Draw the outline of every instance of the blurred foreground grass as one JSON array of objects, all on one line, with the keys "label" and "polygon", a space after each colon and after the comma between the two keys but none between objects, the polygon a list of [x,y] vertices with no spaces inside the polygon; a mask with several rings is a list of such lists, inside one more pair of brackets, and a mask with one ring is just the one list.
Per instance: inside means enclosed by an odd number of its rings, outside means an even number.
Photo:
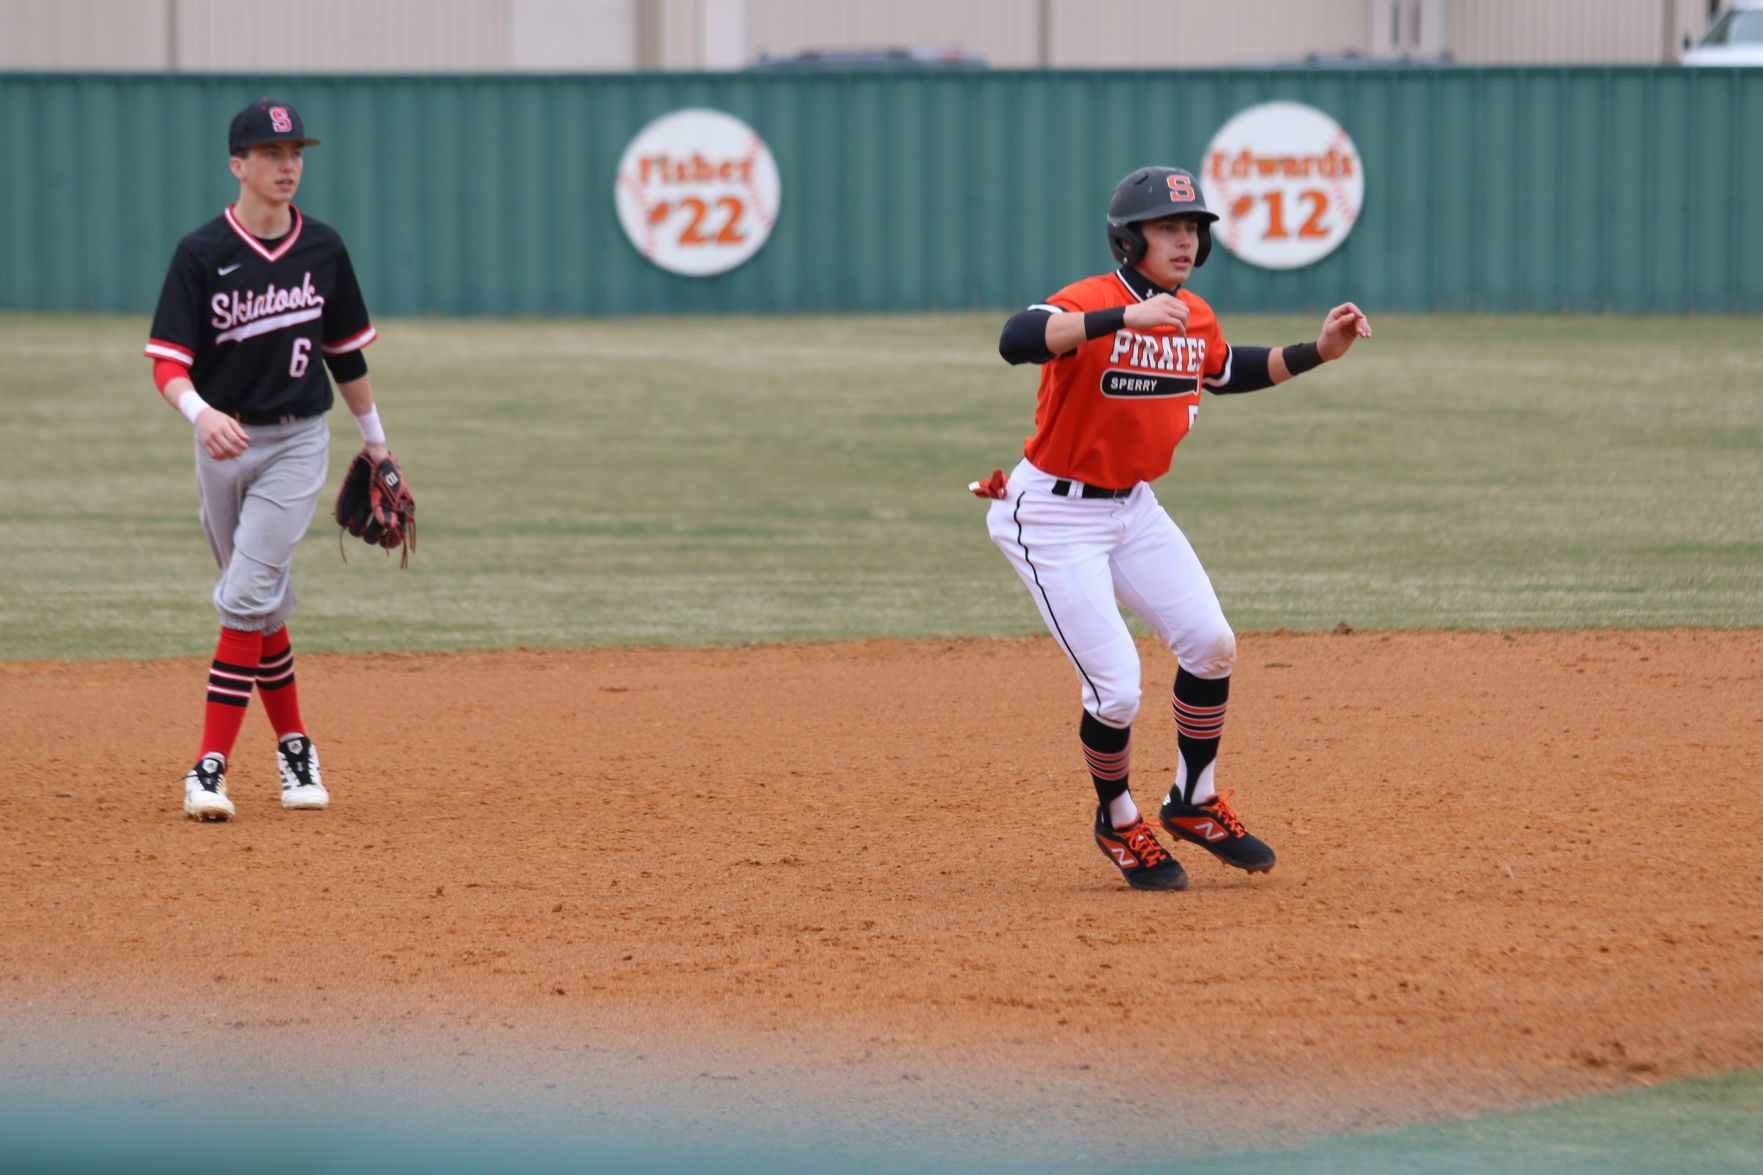
[{"label": "blurred foreground grass", "polygon": [[1763,1169],[1763,1070],[1720,1077],[1682,1081],[1640,1091],[1583,1098],[1522,1111],[1412,1127],[1383,1134],[1339,1137],[1290,1151],[1241,1154],[1155,1166],[1136,1175],[1235,1175],[1252,1170],[1260,1175],[1670,1175],[1746,1175]]}]

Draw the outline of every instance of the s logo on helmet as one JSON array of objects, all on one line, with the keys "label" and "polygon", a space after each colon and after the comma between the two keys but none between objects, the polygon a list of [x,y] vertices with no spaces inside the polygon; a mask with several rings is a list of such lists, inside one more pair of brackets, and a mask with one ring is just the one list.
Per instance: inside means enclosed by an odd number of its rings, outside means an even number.
[{"label": "s logo on helmet", "polygon": [[1166,181],[1170,191],[1170,202],[1186,203],[1196,201],[1196,194],[1191,177],[1184,173],[1178,173],[1166,176]]},{"label": "s logo on helmet", "polygon": [[277,106],[269,108],[269,113],[272,129],[278,133],[286,133],[292,131],[293,127],[292,121],[286,108],[281,106]]}]

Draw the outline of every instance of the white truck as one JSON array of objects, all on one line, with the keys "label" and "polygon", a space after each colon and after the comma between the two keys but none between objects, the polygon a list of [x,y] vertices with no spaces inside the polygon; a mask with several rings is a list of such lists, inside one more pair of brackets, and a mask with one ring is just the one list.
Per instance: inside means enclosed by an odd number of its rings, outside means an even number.
[{"label": "white truck", "polygon": [[1681,62],[1686,66],[1763,66],[1763,0],[1734,0],[1714,19],[1699,41],[1685,49]]}]

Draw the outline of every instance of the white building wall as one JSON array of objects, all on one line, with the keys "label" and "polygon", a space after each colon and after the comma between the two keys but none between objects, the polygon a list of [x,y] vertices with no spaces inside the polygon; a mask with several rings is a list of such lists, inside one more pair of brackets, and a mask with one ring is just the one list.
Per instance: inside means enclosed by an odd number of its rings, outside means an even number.
[{"label": "white building wall", "polygon": [[703,68],[703,5],[707,3],[726,3],[730,0],[630,0],[639,10],[645,29],[645,36],[637,64],[640,68],[662,70],[691,70]]},{"label": "white building wall", "polygon": [[1699,36],[1710,20],[1707,0],[1450,0],[1448,8],[1448,38],[1455,61],[1462,65],[1613,64],[1654,64],[1678,62],[1683,35]]},{"label": "white building wall", "polygon": [[[851,3],[810,0],[748,0],[748,45],[751,58],[789,56],[806,50],[957,46],[981,53],[992,67],[1014,68],[1039,66],[1041,0],[890,0],[873,3]],[[1117,21],[1113,1],[1090,7],[1104,23]]]},{"label": "white building wall", "polygon": [[0,69],[401,72],[739,68],[762,57],[828,49],[956,46],[981,54],[993,68],[1204,67],[1298,61],[1308,54],[1435,57],[1444,53],[1463,65],[1675,62],[1683,37],[1702,31],[1714,0],[0,0]]},{"label": "white building wall", "polygon": [[186,70],[315,70],[349,72],[500,69],[509,60],[509,32],[506,4],[459,0],[224,0],[176,0],[180,68]]},{"label": "white building wall", "polygon": [[509,60],[495,68],[562,72],[584,70],[628,71],[638,68],[641,31],[638,6],[629,0],[507,0],[509,31]]},{"label": "white building wall", "polygon": [[137,3],[121,3],[117,0],[0,0],[0,70],[155,70],[163,68],[168,55],[168,0],[141,0]]},{"label": "white building wall", "polygon": [[1200,67],[1293,62],[1312,52],[1327,55],[1368,54],[1366,0],[1312,0],[1298,5],[1285,0],[1191,0],[1174,4],[1158,0],[1117,0],[1109,5],[1111,20],[1107,27],[1097,27],[1094,7],[1079,0],[1059,0],[1055,7],[1055,65],[1099,66],[1112,59],[1123,65]]}]

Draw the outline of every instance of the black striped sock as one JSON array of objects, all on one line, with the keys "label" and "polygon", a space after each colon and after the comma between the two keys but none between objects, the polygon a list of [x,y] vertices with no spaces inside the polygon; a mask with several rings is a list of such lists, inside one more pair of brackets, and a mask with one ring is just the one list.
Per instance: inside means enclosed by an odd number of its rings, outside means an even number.
[{"label": "black striped sock", "polygon": [[1085,758],[1099,800],[1106,805],[1126,792],[1129,785],[1131,727],[1117,728],[1107,725],[1085,710],[1080,726],[1080,736]]},{"label": "black striped sock", "polygon": [[1178,752],[1181,759],[1182,801],[1191,804],[1196,783],[1206,768],[1214,762],[1226,716],[1230,677],[1202,679],[1179,668],[1173,690],[1172,704],[1178,733]]}]

